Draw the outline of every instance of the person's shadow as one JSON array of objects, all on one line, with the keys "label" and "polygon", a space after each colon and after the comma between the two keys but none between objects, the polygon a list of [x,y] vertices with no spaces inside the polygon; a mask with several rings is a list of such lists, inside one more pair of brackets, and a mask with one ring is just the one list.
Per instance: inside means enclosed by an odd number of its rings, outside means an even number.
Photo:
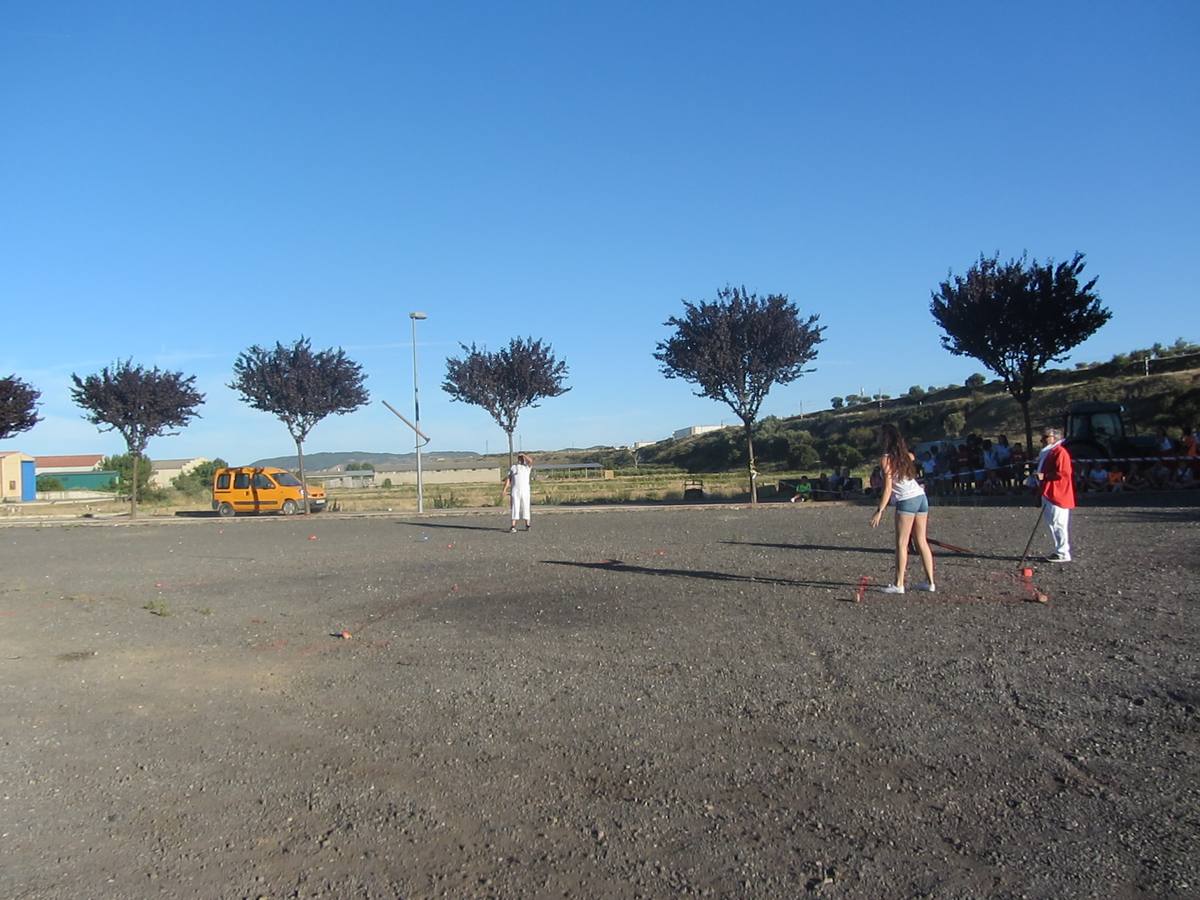
[{"label": "person's shadow", "polygon": [[746,575],[707,570],[697,570],[658,568],[628,564],[620,560],[605,560],[594,562],[566,561],[561,560],[542,560],[543,564],[574,567],[618,573],[664,577],[690,578],[715,581],[775,585],[789,587],[846,588],[854,589],[858,583],[854,581],[839,581],[783,578],[774,576],[764,576]]},{"label": "person's shadow", "polygon": [[429,528],[434,528],[464,530],[495,531],[500,530],[506,532],[510,529],[508,524],[501,527],[493,527],[489,526],[446,523],[441,522],[437,523],[426,521],[417,522],[405,521],[400,521],[395,524],[417,527],[422,529]]}]

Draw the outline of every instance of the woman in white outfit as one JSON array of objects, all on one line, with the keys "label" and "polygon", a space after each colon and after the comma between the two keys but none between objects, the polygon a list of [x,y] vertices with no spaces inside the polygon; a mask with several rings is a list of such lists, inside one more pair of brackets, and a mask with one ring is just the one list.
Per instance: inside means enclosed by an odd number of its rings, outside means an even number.
[{"label": "woman in white outfit", "polygon": [[523,519],[527,531],[531,528],[530,515],[530,479],[533,462],[531,457],[523,453],[518,453],[515,464],[511,466],[504,483],[504,495],[511,495],[511,522],[510,533],[515,533],[518,520]]},{"label": "woman in white outfit", "polygon": [[884,479],[879,505],[871,520],[871,527],[877,527],[889,502],[895,503],[896,557],[896,574],[894,583],[882,587],[884,593],[901,594],[905,593],[905,581],[910,535],[916,543],[927,578],[925,582],[917,585],[916,590],[935,592],[933,556],[927,541],[928,502],[924,489],[916,480],[917,470],[913,456],[895,425],[884,424],[880,433],[882,452],[880,463]]}]

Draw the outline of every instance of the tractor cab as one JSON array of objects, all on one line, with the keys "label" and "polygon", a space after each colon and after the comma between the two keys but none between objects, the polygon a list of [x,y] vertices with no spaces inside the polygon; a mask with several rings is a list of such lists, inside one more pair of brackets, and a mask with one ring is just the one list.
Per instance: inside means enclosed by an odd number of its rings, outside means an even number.
[{"label": "tractor cab", "polygon": [[1074,459],[1108,459],[1146,455],[1152,453],[1153,437],[1129,435],[1125,428],[1124,409],[1120,404],[1103,402],[1084,402],[1071,405],[1066,414],[1063,432],[1065,447]]}]

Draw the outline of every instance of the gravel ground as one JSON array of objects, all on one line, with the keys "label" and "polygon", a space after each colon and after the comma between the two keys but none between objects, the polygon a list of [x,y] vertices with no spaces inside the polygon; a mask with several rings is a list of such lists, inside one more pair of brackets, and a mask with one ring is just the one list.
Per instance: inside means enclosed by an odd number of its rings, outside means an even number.
[{"label": "gravel ground", "polygon": [[1200,894],[1200,683],[1196,613],[1200,534],[1196,506],[1111,506],[1081,510],[1073,523],[1076,563],[1037,566],[1031,587],[1017,575],[1017,560],[1037,512],[1030,507],[934,508],[930,535],[978,552],[939,555],[939,594],[879,595],[891,569],[890,526],[871,531],[866,506],[777,506],[536,513],[533,531],[511,535],[497,514],[180,520],[176,522],[0,528],[0,897],[273,897],[1194,897]]}]

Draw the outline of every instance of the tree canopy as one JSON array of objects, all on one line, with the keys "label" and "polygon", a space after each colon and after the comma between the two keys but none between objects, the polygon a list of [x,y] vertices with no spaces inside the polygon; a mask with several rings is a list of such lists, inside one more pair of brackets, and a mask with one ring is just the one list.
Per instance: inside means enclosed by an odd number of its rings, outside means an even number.
[{"label": "tree canopy", "polygon": [[692,303],[684,301],[685,315],[668,319],[665,325],[676,330],[668,339],[659,343],[654,356],[666,378],[679,378],[697,385],[696,395],[723,402],[742,420],[746,434],[752,503],[757,499],[751,427],[772,385],[790,383],[805,374],[805,367],[816,357],[824,326],[817,326],[818,315],[802,320],[798,309],[785,295],[773,294],[761,299],[744,288],[726,287],[718,291],[715,300]]},{"label": "tree canopy", "polygon": [[1032,426],[1029,415],[1029,401],[1048,364],[1063,360],[1069,351],[1095,333],[1112,315],[1094,291],[1096,278],[1081,284],[1085,255],[1077,252],[1070,261],[1061,263],[1029,261],[1026,256],[1001,263],[998,256],[983,256],[962,276],[949,275],[931,295],[931,314],[943,330],[942,345],[953,354],[974,357],[998,375],[1022,409],[1028,446],[1032,446]]},{"label": "tree canopy", "polygon": [[14,435],[31,429],[40,419],[36,412],[41,393],[14,375],[0,379],[0,440],[6,439]]},{"label": "tree canopy", "polygon": [[[98,373],[82,378],[72,373],[73,388],[71,394],[75,403],[85,410],[85,418],[105,431],[115,430],[122,436],[134,461],[135,469],[151,438],[175,434],[198,414],[194,409],[204,401],[204,396],[194,388],[195,376],[184,376],[181,372],[163,371],[157,368],[147,369],[126,360],[117,362]],[[131,515],[136,515],[138,478],[134,475],[131,493]]]},{"label": "tree canopy", "polygon": [[[296,445],[301,481],[304,481],[303,443],[312,428],[329,415],[340,415],[353,412],[368,402],[369,396],[361,366],[346,356],[341,348],[314,352],[308,339],[302,336],[289,347],[279,343],[269,350],[255,344],[241,353],[234,364],[234,379],[228,386],[239,392],[242,400],[253,408],[273,414],[285,424]],[[307,491],[305,508],[308,512]]]},{"label": "tree canopy", "polygon": [[521,411],[526,408],[537,408],[540,400],[560,396],[571,389],[563,385],[568,373],[566,362],[555,358],[552,347],[538,339],[514,337],[506,347],[494,353],[471,345],[460,344],[464,356],[447,358],[446,376],[442,387],[454,400],[478,406],[487,411],[508,436],[510,461],[513,451],[513,436]]}]

